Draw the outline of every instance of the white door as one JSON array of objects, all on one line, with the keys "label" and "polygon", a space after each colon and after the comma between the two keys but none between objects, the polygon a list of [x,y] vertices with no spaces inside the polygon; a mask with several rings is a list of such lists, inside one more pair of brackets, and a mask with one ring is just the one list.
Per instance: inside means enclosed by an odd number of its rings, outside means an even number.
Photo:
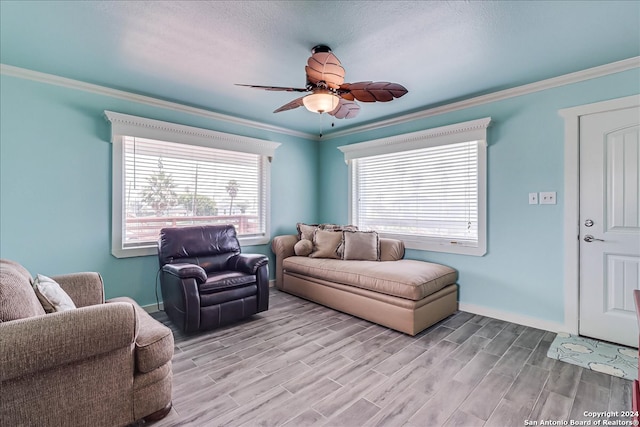
[{"label": "white door", "polygon": [[638,324],[636,319],[633,290],[640,289],[640,189],[639,161],[640,157],[640,107],[629,108],[587,115],[580,117],[580,305],[579,330],[582,335],[634,347],[638,347]]}]

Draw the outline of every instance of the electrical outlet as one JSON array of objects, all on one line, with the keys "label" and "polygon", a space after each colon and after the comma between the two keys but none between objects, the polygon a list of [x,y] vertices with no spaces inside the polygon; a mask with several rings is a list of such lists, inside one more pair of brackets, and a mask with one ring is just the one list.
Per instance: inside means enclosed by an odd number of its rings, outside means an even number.
[{"label": "electrical outlet", "polygon": [[550,204],[555,205],[556,203],[556,192],[540,192],[539,196],[540,198],[540,204]]},{"label": "electrical outlet", "polygon": [[534,193],[529,193],[529,204],[532,205],[537,205],[538,203],[538,193],[536,192],[532,192]]}]

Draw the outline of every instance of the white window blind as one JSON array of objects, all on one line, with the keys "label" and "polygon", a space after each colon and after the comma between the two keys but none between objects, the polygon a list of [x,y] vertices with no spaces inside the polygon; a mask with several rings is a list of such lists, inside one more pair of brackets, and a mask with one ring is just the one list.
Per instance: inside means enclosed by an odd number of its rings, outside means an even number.
[{"label": "white window blind", "polygon": [[124,199],[123,248],[156,243],[161,228],[208,224],[234,224],[240,237],[261,236],[265,234],[265,219],[263,213],[266,201],[264,169],[260,155],[126,136],[123,140],[124,164]]},{"label": "white window blind", "polygon": [[352,187],[357,195],[354,199],[355,222],[361,227],[370,228],[387,234],[421,236],[457,244],[477,246],[478,235],[477,140],[461,143],[355,159]]},{"label": "white window blind", "polygon": [[376,230],[384,236],[403,240],[407,248],[481,256],[486,253],[486,174],[487,140],[486,131],[491,121],[490,117],[426,130],[337,147],[342,151],[349,166],[350,182],[349,188],[350,212],[350,222],[363,228]]},{"label": "white window blind", "polygon": [[105,110],[105,115],[111,124],[111,140],[113,144],[112,201],[112,254],[118,258],[156,254],[159,232],[162,228],[209,224],[234,224],[242,245],[258,245],[269,243],[270,181],[270,163],[280,143],[113,112]]}]

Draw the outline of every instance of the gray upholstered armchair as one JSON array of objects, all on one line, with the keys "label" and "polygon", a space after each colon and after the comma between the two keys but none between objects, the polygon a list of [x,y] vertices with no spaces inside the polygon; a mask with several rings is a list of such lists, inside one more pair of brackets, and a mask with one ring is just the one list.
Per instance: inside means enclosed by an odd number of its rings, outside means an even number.
[{"label": "gray upholstered armchair", "polygon": [[15,262],[0,259],[0,419],[3,425],[17,426],[21,425],[56,426],[66,425],[123,426],[142,419],[151,420],[162,418],[171,408],[173,336],[169,328],[154,320],[130,298],[118,298],[104,302],[102,278],[96,273],[76,273],[53,278],[73,301],[77,309],[46,314],[31,285],[32,279],[28,271]]},{"label": "gray upholstered armchair", "polygon": [[268,309],[269,289],[268,258],[260,254],[242,254],[234,225],[210,225],[179,228],[166,228],[161,230],[158,251],[160,269],[160,278],[164,309],[171,321],[186,332],[206,330],[232,323]]}]

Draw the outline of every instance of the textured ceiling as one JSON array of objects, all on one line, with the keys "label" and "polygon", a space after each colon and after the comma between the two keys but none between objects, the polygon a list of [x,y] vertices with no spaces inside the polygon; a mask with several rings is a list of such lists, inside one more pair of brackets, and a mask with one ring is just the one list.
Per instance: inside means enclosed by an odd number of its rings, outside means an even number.
[{"label": "textured ceiling", "polygon": [[[304,66],[314,44],[329,44],[346,69],[345,81],[381,80],[402,83],[410,93],[389,103],[363,104],[357,119],[335,120],[335,131],[371,122],[640,55],[640,1],[484,1],[480,2],[444,1],[193,1],[146,2],[138,1],[50,1],[42,2],[1,0],[0,5],[0,62],[6,64],[133,92],[290,129],[317,134],[320,118],[302,108],[273,115],[273,110],[300,95],[294,93],[261,91],[237,86],[233,83],[305,87]],[[326,126],[333,118],[324,118]]]}]

